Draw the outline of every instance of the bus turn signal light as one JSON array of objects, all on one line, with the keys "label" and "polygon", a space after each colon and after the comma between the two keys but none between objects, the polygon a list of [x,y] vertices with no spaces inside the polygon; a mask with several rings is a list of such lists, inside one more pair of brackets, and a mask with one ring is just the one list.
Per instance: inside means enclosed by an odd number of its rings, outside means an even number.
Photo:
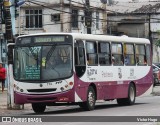
[{"label": "bus turn signal light", "polygon": [[73,82],[69,82],[69,85],[72,86],[73,84]]}]

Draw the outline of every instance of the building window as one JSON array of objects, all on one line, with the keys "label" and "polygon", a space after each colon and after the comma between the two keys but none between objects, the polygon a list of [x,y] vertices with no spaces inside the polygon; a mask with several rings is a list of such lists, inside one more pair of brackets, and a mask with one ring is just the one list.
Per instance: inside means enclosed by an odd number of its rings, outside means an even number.
[{"label": "building window", "polygon": [[40,9],[28,9],[30,10],[25,10],[26,20],[26,28],[42,28],[42,10]]},{"label": "building window", "polygon": [[72,28],[78,28],[78,10],[72,10]]},{"label": "building window", "polygon": [[99,12],[96,12],[96,29],[99,29]]}]

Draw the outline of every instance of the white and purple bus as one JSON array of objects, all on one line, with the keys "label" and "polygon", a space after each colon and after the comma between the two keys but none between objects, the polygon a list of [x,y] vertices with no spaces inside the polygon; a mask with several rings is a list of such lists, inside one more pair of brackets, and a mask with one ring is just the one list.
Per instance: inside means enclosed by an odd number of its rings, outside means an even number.
[{"label": "white and purple bus", "polygon": [[34,112],[39,113],[44,112],[47,106],[51,106],[65,104],[77,104],[86,110],[94,110],[96,100],[110,100],[117,99],[117,103],[120,105],[131,105],[135,103],[135,97],[142,95],[152,87],[153,81],[150,43],[149,39],[139,38],[133,38],[125,36],[119,36],[97,35],[85,34],[63,33],[42,33],[40,34],[27,35],[19,36],[16,40],[14,48],[13,65],[13,77],[12,81],[14,88],[14,100],[16,104],[22,104],[31,103]]}]

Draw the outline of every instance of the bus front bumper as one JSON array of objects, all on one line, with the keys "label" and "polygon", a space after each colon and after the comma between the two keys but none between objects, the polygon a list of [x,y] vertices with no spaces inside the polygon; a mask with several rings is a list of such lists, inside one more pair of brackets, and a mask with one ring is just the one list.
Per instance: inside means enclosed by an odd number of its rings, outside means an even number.
[{"label": "bus front bumper", "polygon": [[32,103],[42,103],[57,102],[73,102],[75,101],[74,96],[74,91],[72,90],[67,91],[62,93],[56,93],[52,94],[54,93],[50,94],[52,93],[48,94],[26,94],[20,93],[15,91],[14,94],[14,96],[15,104],[19,104]]}]

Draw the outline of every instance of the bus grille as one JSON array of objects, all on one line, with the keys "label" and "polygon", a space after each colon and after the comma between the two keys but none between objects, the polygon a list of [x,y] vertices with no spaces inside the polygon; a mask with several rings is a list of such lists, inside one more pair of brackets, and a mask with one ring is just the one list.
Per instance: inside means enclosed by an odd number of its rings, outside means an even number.
[{"label": "bus grille", "polygon": [[55,97],[53,98],[28,98],[28,100],[33,101],[49,101],[57,99]]},{"label": "bus grille", "polygon": [[30,89],[26,90],[29,92],[51,92],[56,91],[56,88],[52,89]]}]

